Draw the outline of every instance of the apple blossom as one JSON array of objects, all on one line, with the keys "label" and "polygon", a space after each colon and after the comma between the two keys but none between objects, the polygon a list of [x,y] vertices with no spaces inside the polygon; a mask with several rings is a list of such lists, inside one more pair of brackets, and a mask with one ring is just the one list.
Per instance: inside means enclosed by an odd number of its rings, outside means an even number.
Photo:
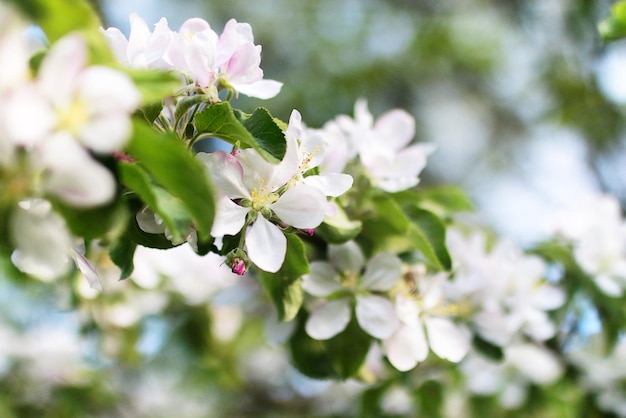
[{"label": "apple blossom", "polygon": [[401,371],[408,371],[427,358],[429,348],[439,356],[452,362],[460,362],[468,352],[470,345],[470,333],[462,326],[452,320],[461,313],[460,308],[446,299],[445,291],[443,284],[447,277],[447,273],[442,273],[432,276],[425,276],[423,271],[414,269],[405,274],[405,281],[400,283],[400,288],[395,300],[395,309],[401,324],[396,331],[383,341],[383,349],[388,359],[395,368]]},{"label": "apple blossom", "polygon": [[344,330],[350,321],[353,299],[356,299],[355,312],[358,323],[364,331],[377,338],[388,338],[399,325],[391,302],[376,292],[386,292],[393,287],[400,278],[402,265],[400,259],[389,253],[377,254],[366,262],[363,253],[354,241],[349,241],[340,245],[329,245],[328,252],[330,263],[322,261],[314,261],[310,263],[310,274],[304,276],[302,284],[304,290],[313,296],[327,298],[328,300],[320,303],[313,309],[305,327],[307,334],[316,339],[323,340],[331,338]]},{"label": "apple blossom", "polygon": [[574,257],[584,271],[592,276],[593,281],[600,290],[608,296],[617,297],[622,296],[626,287],[626,224],[622,218],[620,204],[615,197],[608,195],[587,196],[575,209],[560,211],[555,217],[553,228],[556,234],[572,242]]},{"label": "apple blossom", "polygon": [[320,224],[325,216],[326,198],[318,189],[303,183],[284,189],[294,174],[281,170],[279,165],[275,165],[266,161],[252,149],[246,149],[234,156],[219,150],[210,154],[198,152],[198,157],[205,165],[221,196],[218,198],[216,215],[211,234],[216,237],[236,234],[243,229],[246,249],[249,259],[261,269],[270,272],[277,272],[285,259],[287,242],[283,232],[272,220],[276,217],[277,221],[299,229],[314,228]]}]

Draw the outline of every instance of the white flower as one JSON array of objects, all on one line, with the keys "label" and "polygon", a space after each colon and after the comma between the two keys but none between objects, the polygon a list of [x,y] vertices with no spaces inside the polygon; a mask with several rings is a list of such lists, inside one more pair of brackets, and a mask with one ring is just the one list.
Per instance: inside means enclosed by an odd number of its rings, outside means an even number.
[{"label": "white flower", "polygon": [[[402,263],[394,254],[381,253],[374,256],[366,263],[362,252],[354,240],[341,245],[330,245],[328,250],[329,262],[315,261],[310,263],[310,274],[303,277],[303,289],[313,296],[324,297],[340,295],[343,290],[347,293],[345,297],[335,298],[321,303],[311,313],[305,326],[306,332],[313,338],[321,340],[329,339],[345,329],[351,319],[352,302],[351,295],[356,299],[355,314],[360,327],[369,334],[377,338],[388,338],[398,326],[398,320],[394,312],[393,305],[388,299],[372,292],[382,292],[390,290],[400,278]],[[365,270],[361,276],[364,266]]]},{"label": "white flower", "polygon": [[388,359],[395,368],[401,371],[408,371],[427,358],[429,348],[439,356],[452,362],[460,362],[468,352],[470,345],[470,334],[465,328],[452,321],[449,317],[455,311],[456,307],[447,305],[443,285],[448,275],[443,273],[433,276],[417,277],[418,282],[413,284],[406,282],[409,288],[397,295],[395,307],[401,324],[397,331],[383,342],[383,347]]},{"label": "white flower", "polygon": [[42,62],[37,81],[38,87],[54,108],[56,115],[55,131],[68,133],[88,148],[98,153],[111,153],[125,143],[131,132],[130,116],[140,104],[140,94],[128,76],[119,71],[103,66],[87,66],[87,48],[84,40],[79,35],[68,35],[57,42]]},{"label": "white flower", "polygon": [[275,218],[280,222],[299,229],[311,229],[319,226],[325,216],[326,198],[317,188],[304,184],[298,184],[283,191],[281,188],[288,184],[293,174],[280,169],[280,165],[274,165],[266,161],[252,149],[245,149],[236,156],[220,151],[211,154],[199,153],[198,156],[204,163],[221,196],[218,200],[216,216],[211,233],[216,237],[237,234],[246,224],[245,243],[249,259],[261,269],[270,272],[276,272],[282,266],[286,253],[286,238],[280,228],[271,221]]},{"label": "white flower", "polygon": [[246,23],[238,23],[235,19],[231,19],[226,24],[218,42],[217,66],[219,67],[219,79],[231,86],[238,92],[248,96],[263,99],[268,99],[278,95],[283,84],[275,80],[263,79],[263,72],[260,67],[261,55],[261,46],[255,45],[251,27]]},{"label": "white flower", "polygon": [[129,17],[130,23],[130,33],[128,39],[122,33],[118,28],[111,27],[105,30],[101,28],[101,31],[107,39],[116,58],[122,64],[134,68],[149,68],[170,69],[172,64],[167,62],[163,59],[168,49],[173,33],[169,27],[166,19],[162,18],[155,26],[154,32],[151,32],[145,21],[135,13],[131,13]]},{"label": "white flower", "polygon": [[600,290],[608,296],[619,297],[623,294],[626,287],[626,225],[622,219],[620,204],[614,196],[609,195],[587,196],[575,209],[562,211],[555,216],[554,231],[565,238],[572,241],[576,260],[584,271],[593,276],[593,280]]}]

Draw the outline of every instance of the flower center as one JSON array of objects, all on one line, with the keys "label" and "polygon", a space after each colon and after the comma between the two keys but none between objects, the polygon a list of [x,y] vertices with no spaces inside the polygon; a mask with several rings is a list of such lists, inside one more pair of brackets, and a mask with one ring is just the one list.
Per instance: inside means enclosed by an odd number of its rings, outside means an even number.
[{"label": "flower center", "polygon": [[[256,211],[261,211],[266,208],[273,203],[277,201],[279,197],[277,193],[270,192],[268,186],[261,186],[252,189],[250,193],[252,198],[252,209]],[[265,183],[261,179],[261,184]]]},{"label": "flower center", "polygon": [[70,103],[70,105],[63,108],[58,111],[58,118],[57,127],[59,130],[66,131],[76,137],[82,127],[89,119],[89,113],[87,107],[83,101],[77,98]]}]

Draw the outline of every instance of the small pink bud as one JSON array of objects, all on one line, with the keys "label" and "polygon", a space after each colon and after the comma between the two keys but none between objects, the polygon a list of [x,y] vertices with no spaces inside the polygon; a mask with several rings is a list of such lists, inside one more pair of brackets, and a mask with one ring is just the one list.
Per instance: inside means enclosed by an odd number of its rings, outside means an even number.
[{"label": "small pink bud", "polygon": [[240,258],[234,258],[231,263],[231,266],[232,272],[238,275],[243,275],[246,271],[246,266],[244,260]]},{"label": "small pink bud", "polygon": [[308,229],[304,229],[303,231],[310,236],[313,236],[314,232],[314,229],[310,228]]},{"label": "small pink bud", "polygon": [[233,156],[236,156],[241,152],[240,149],[234,148],[233,149],[230,154]]},{"label": "small pink bud", "polygon": [[133,158],[125,154],[120,151],[114,150],[112,154],[117,160],[125,162],[134,163],[137,161],[133,159]]}]

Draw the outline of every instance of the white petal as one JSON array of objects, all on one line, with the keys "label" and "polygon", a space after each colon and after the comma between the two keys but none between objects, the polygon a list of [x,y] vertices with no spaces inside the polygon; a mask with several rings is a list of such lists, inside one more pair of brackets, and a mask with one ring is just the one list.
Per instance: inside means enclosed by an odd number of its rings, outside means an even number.
[{"label": "white petal", "polygon": [[328,263],[320,261],[312,261],[309,266],[311,272],[303,277],[302,286],[305,291],[314,296],[325,297],[343,288],[339,280],[339,276],[336,270]]},{"label": "white petal", "polygon": [[10,222],[12,237],[15,248],[10,260],[22,271],[43,280],[51,280],[67,272],[69,266],[67,252],[72,243],[72,239],[62,218],[53,211],[48,201],[35,200],[31,201],[28,210],[18,206],[14,211]]},{"label": "white petal", "polygon": [[233,87],[240,93],[248,96],[257,98],[262,99],[269,99],[274,97],[278,95],[283,85],[283,83],[273,80],[266,79],[268,80],[259,80],[253,83],[247,84],[232,83]]},{"label": "white petal", "polygon": [[278,271],[282,265],[285,259],[287,242],[283,233],[278,227],[259,215],[256,221],[248,228],[245,241],[248,255],[250,259],[256,266],[262,270],[273,273]]},{"label": "white petal", "polygon": [[212,181],[220,192],[233,199],[244,198],[251,199],[249,192],[243,182],[244,170],[239,161],[231,154],[221,151],[216,151],[212,153],[205,153],[201,152],[197,154],[197,158],[203,162],[209,174]]},{"label": "white petal", "polygon": [[109,154],[118,149],[127,142],[130,136],[132,127],[129,115],[121,113],[109,113],[111,114],[100,115],[90,120],[81,127],[78,135],[78,139],[89,148],[97,153],[104,154]]},{"label": "white petal", "polygon": [[351,275],[355,275],[359,274],[365,263],[365,258],[359,246],[353,241],[349,241],[340,245],[329,245],[328,250],[328,256],[331,263],[339,272]]},{"label": "white petal", "polygon": [[211,235],[215,237],[220,237],[226,235],[235,235],[240,231],[245,223],[246,217],[250,209],[236,204],[229,198],[225,196],[220,196],[216,205],[216,212],[214,222],[211,231]]},{"label": "white petal", "polygon": [[88,283],[90,288],[100,291],[103,290],[99,275],[93,263],[89,260],[82,254],[75,249],[73,247],[70,251],[70,255],[79,271],[83,274]]},{"label": "white petal", "polygon": [[412,115],[405,111],[400,109],[394,109],[384,114],[378,118],[374,125],[374,133],[378,141],[384,141],[386,147],[389,147],[396,152],[406,146],[411,140],[415,133],[415,120]]},{"label": "white petal", "polygon": [[466,355],[469,350],[470,345],[469,336],[458,326],[449,320],[442,318],[434,318],[425,318],[424,321],[427,331],[430,348],[441,358],[454,362],[459,362]]},{"label": "white petal", "polygon": [[407,371],[412,369],[420,362],[426,359],[428,352],[428,346],[421,323],[412,326],[408,325],[403,325],[388,339],[383,342],[383,349],[391,364],[399,371]]},{"label": "white petal", "polygon": [[344,330],[349,322],[351,317],[349,300],[345,298],[324,303],[313,310],[305,325],[305,329],[308,335],[317,340],[325,340],[331,338]]},{"label": "white petal", "polygon": [[43,142],[38,150],[43,165],[49,170],[48,175],[45,179],[45,185],[48,192],[62,199],[69,204],[80,207],[91,207],[109,203],[115,194],[115,181],[111,173],[106,168],[91,157],[80,145],[67,135],[57,134]]},{"label": "white petal", "polygon": [[321,192],[313,187],[301,184],[288,189],[275,203],[271,205],[271,208],[282,221],[296,228],[314,228],[320,225],[325,216],[326,208],[326,199]]},{"label": "white petal", "polygon": [[135,86],[129,76],[122,72],[108,67],[100,66],[90,66],[81,73],[79,83],[80,89],[79,93],[81,99],[88,103],[92,112],[99,114],[107,112],[111,112],[130,115],[140,104],[141,97],[140,93]]},{"label": "white petal", "polygon": [[352,187],[353,179],[351,175],[339,173],[326,173],[328,174],[323,174],[311,176],[304,178],[303,182],[308,185],[315,187],[321,191],[326,196],[330,196],[334,197],[342,195]]},{"label": "white petal", "polygon": [[42,92],[47,97],[54,103],[62,106],[67,105],[73,96],[79,74],[85,65],[87,56],[85,41],[79,35],[68,35],[57,42],[46,56],[42,63],[38,76],[38,82]]},{"label": "white petal", "polygon": [[358,296],[355,310],[357,319],[362,329],[376,338],[382,339],[389,338],[395,332],[399,325],[399,321],[396,315],[394,307],[390,300],[377,295],[369,296]]},{"label": "white petal", "polygon": [[402,263],[400,259],[394,255],[389,253],[380,253],[371,258],[367,263],[365,272],[361,280],[361,285],[366,288],[373,290],[385,291],[391,289],[397,282],[400,279],[402,270]]},{"label": "white petal", "polygon": [[563,367],[556,356],[549,351],[532,344],[520,344],[508,347],[505,352],[506,361],[514,365],[526,376],[533,382],[539,384],[550,384],[557,380],[561,375],[563,371]]}]

